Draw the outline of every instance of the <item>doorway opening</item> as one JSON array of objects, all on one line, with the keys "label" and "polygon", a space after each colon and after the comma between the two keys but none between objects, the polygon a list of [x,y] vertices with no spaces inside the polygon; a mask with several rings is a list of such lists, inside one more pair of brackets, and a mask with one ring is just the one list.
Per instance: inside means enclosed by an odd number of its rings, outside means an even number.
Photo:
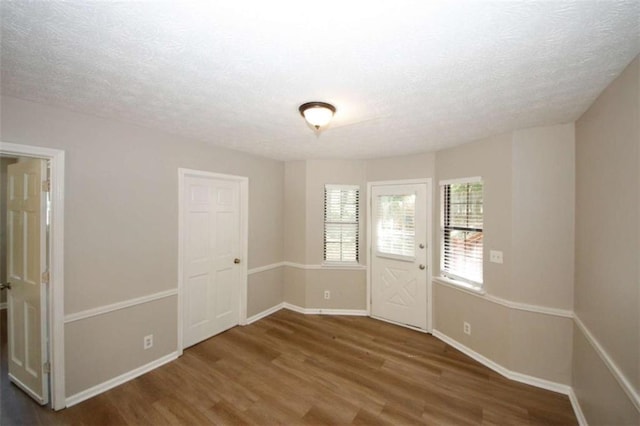
[{"label": "doorway opening", "polygon": [[0,143],[0,157],[8,175],[2,175],[3,197],[3,242],[7,242],[2,271],[2,282],[8,295],[4,306],[8,321],[2,323],[10,327],[6,343],[7,349],[8,375],[11,381],[39,404],[49,404],[55,411],[65,407],[64,360],[64,246],[64,151],[18,144]]}]

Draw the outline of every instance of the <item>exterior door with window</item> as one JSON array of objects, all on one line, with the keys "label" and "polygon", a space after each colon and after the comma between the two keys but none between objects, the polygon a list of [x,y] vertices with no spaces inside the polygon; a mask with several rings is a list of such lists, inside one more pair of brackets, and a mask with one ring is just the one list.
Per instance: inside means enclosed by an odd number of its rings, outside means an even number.
[{"label": "exterior door with window", "polygon": [[428,313],[427,308],[428,257],[427,236],[427,185],[423,183],[417,184],[387,185],[374,185],[371,189],[371,290],[371,315],[378,318],[426,330]]}]

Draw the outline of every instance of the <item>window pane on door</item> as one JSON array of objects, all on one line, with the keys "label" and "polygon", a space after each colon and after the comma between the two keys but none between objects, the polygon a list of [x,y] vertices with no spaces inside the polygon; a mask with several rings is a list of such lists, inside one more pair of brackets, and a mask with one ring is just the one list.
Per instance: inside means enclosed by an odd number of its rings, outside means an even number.
[{"label": "window pane on door", "polygon": [[377,197],[377,215],[378,221],[376,231],[376,250],[378,255],[391,255],[395,257],[402,257],[414,259],[415,255],[415,202],[416,198],[415,194],[408,194],[404,195],[382,195]]}]

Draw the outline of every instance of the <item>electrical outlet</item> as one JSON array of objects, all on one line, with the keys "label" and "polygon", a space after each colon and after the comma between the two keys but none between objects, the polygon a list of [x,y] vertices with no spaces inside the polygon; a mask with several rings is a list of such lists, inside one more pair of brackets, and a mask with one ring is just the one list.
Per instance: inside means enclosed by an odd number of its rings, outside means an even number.
[{"label": "electrical outlet", "polygon": [[143,347],[145,350],[150,349],[153,345],[153,335],[148,335],[143,338]]},{"label": "electrical outlet", "polygon": [[330,292],[329,290],[325,290],[324,293],[324,299],[329,300],[330,298]]},{"label": "electrical outlet", "polygon": [[502,251],[492,250],[490,252],[490,262],[495,263],[502,264],[503,262],[503,253]]},{"label": "electrical outlet", "polygon": [[470,323],[466,322],[463,322],[463,331],[465,334],[470,335],[471,333],[471,328]]}]

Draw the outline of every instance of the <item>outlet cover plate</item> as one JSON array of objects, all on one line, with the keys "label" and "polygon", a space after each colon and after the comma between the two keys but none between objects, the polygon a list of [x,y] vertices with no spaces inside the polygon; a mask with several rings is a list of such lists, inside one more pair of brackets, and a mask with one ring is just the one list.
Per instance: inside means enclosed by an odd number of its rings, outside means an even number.
[{"label": "outlet cover plate", "polygon": [[495,263],[502,264],[503,262],[503,252],[501,251],[495,250],[491,250],[490,253],[490,262]]}]

